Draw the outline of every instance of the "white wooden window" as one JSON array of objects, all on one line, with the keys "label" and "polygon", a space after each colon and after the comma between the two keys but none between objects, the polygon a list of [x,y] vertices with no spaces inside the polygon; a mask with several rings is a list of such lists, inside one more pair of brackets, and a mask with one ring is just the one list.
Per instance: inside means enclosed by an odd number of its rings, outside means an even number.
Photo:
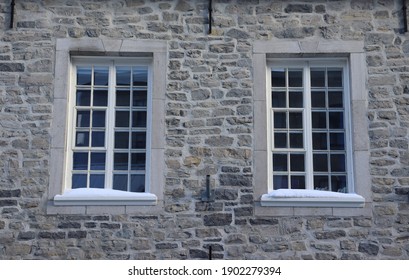
[{"label": "white wooden window", "polygon": [[350,131],[350,121],[348,68],[346,60],[336,61],[332,59],[327,61],[323,60],[295,61],[271,61],[268,74],[271,92],[271,139],[272,186],[274,190],[281,189],[302,189],[321,190],[346,193],[353,189],[352,162]]},{"label": "white wooden window", "polygon": [[151,115],[151,71],[148,60],[110,59],[73,58],[72,63],[70,96],[69,101],[70,112],[67,150],[66,176],[65,180],[67,189],[108,189],[139,193],[149,192],[149,163]]}]

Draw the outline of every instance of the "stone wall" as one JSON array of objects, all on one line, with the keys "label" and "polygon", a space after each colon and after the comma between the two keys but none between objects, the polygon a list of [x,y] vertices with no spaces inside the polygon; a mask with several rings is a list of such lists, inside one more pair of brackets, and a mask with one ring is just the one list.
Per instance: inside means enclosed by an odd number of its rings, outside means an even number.
[{"label": "stone wall", "polygon": [[[409,39],[408,34],[402,34],[403,24],[401,1],[389,0],[311,1],[213,0],[212,34],[208,35],[208,1],[160,0],[80,0],[16,1],[14,27],[10,29],[10,1],[0,0],[0,259],[207,259],[210,245],[215,259],[409,259],[409,253],[409,139]],[[370,166],[373,202],[369,214],[357,216],[327,216],[319,214],[284,217],[276,216],[258,216],[254,214],[253,141],[253,90],[252,47],[255,40],[305,39],[353,40],[364,41],[367,54],[369,108],[367,121],[371,150]],[[149,39],[164,40],[168,43],[168,57],[166,107],[166,160],[164,202],[162,210],[157,214],[121,214],[107,213],[83,215],[46,215],[47,194],[50,172],[50,127],[52,123],[55,38],[82,38],[86,37]],[[214,203],[200,202],[200,196],[208,173],[216,190]]]}]

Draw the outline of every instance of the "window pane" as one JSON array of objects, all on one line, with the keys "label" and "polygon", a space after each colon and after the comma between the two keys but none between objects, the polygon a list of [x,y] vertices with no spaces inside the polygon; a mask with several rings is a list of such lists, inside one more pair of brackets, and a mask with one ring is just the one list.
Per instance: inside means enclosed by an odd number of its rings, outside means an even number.
[{"label": "window pane", "polygon": [[340,70],[328,70],[328,87],[342,87],[342,71]]},{"label": "window pane", "polygon": [[104,66],[98,66],[94,67],[94,85],[107,86],[108,84],[108,74],[109,68]]},{"label": "window pane", "polygon": [[285,112],[274,112],[274,128],[285,128],[287,127],[286,114]]},{"label": "window pane", "polygon": [[288,170],[287,163],[287,154],[273,154],[273,171],[286,171]]},{"label": "window pane", "polygon": [[316,129],[323,128],[325,129],[326,127],[326,112],[312,112],[312,128]]},{"label": "window pane", "polygon": [[77,85],[91,85],[92,68],[90,67],[77,67]]},{"label": "window pane", "polygon": [[129,132],[115,132],[115,148],[118,149],[128,149],[129,147]]},{"label": "window pane", "polygon": [[312,134],[313,146],[313,150],[327,150],[327,133],[314,133]]},{"label": "window pane", "polygon": [[145,175],[131,175],[131,192],[145,192]]},{"label": "window pane", "polygon": [[105,153],[103,152],[92,152],[91,155],[91,165],[90,169],[93,170],[105,170]]},{"label": "window pane", "polygon": [[132,114],[132,127],[146,127],[147,121],[147,115],[146,111],[133,111]]},{"label": "window pane", "polygon": [[272,94],[272,107],[277,108],[282,108],[286,107],[286,92],[280,91],[273,91]]},{"label": "window pane", "polygon": [[113,188],[114,190],[118,190],[127,191],[127,185],[128,175],[120,174],[114,174],[113,179]]},{"label": "window pane", "polygon": [[297,171],[301,172],[305,171],[304,154],[290,154],[290,171]]},{"label": "window pane", "polygon": [[275,190],[280,189],[288,189],[288,176],[286,175],[274,175],[273,178],[273,186]]},{"label": "window pane", "polygon": [[91,91],[89,90],[77,90],[76,95],[76,106],[90,106],[91,95]]},{"label": "window pane", "polygon": [[131,170],[145,170],[146,154],[144,153],[132,153],[131,158]]},{"label": "window pane", "polygon": [[93,132],[92,133],[92,137],[91,146],[94,147],[104,147],[105,145],[105,132],[103,131],[95,131]]},{"label": "window pane", "polygon": [[302,108],[303,106],[303,92],[299,91],[290,91],[289,94],[289,107],[294,108]]},{"label": "window pane", "polygon": [[327,172],[328,170],[328,159],[327,154],[313,154],[313,166],[314,172]]},{"label": "window pane", "polygon": [[290,112],[289,115],[289,123],[290,129],[302,129],[303,127],[303,116],[301,112],[299,113]]},{"label": "window pane", "polygon": [[135,67],[133,69],[133,85],[136,86],[147,86],[147,70],[145,69],[139,69]]},{"label": "window pane", "polygon": [[105,111],[93,111],[93,117],[92,126],[95,127],[105,127]]},{"label": "window pane", "polygon": [[285,133],[274,133],[274,147],[277,148],[287,148],[287,134]]},{"label": "window pane", "polygon": [[118,127],[129,127],[129,115],[130,115],[128,111],[116,111],[115,126]]},{"label": "window pane", "polygon": [[87,175],[85,174],[73,174],[72,177],[72,189],[83,188],[87,188]]},{"label": "window pane", "polygon": [[331,176],[331,179],[332,191],[336,192],[347,193],[347,189],[346,176]]},{"label": "window pane", "polygon": [[81,110],[77,111],[77,127],[90,127],[90,111],[88,110]]},{"label": "window pane", "polygon": [[343,154],[331,154],[330,158],[331,160],[331,171],[334,172],[344,172],[346,171],[345,166],[345,155]]},{"label": "window pane", "polygon": [[341,91],[331,91],[329,92],[328,93],[328,106],[331,108],[343,108],[343,92]]},{"label": "window pane", "polygon": [[125,85],[129,86],[130,85],[131,77],[131,67],[116,67],[116,81],[117,85]]},{"label": "window pane", "polygon": [[328,176],[314,176],[314,189],[317,190],[329,190],[329,183]]},{"label": "window pane", "polygon": [[329,112],[329,128],[332,129],[343,129],[344,127],[343,116],[343,112]]},{"label": "window pane", "polygon": [[344,137],[344,133],[330,133],[330,149],[333,150],[344,150],[345,148]]},{"label": "window pane", "polygon": [[289,81],[289,87],[302,87],[303,85],[303,71],[298,69],[296,70],[290,70],[288,71]]},{"label": "window pane", "polygon": [[116,93],[116,106],[124,106],[129,107],[130,105],[130,91],[128,90],[117,90]]},{"label": "window pane", "polygon": [[297,176],[291,176],[291,189],[305,189],[305,176],[295,175]]},{"label": "window pane", "polygon": [[101,174],[91,174],[90,177],[90,188],[98,188],[103,189],[105,184],[105,175]]},{"label": "window pane", "polygon": [[326,96],[325,91],[312,91],[311,94],[311,106],[314,108],[326,108],[326,104],[325,100]]},{"label": "window pane", "polygon": [[273,69],[272,72],[272,86],[275,87],[285,87],[286,85],[285,73],[285,69]]},{"label": "window pane", "polygon": [[147,91],[145,90],[134,90],[133,93],[133,106],[136,107],[146,107],[147,105]]},{"label": "window pane", "polygon": [[114,153],[114,170],[128,170],[128,153]]},{"label": "window pane", "polygon": [[88,168],[88,153],[86,152],[74,152],[73,155],[73,170],[87,170]]},{"label": "window pane", "polygon": [[88,147],[89,145],[89,132],[78,132],[76,133],[76,137],[75,146],[78,147]]},{"label": "window pane", "polygon": [[325,69],[320,69],[314,68],[312,69],[311,70],[311,86],[314,87],[325,87]]},{"label": "window pane", "polygon": [[108,91],[106,90],[94,90],[93,102],[93,106],[107,106],[108,102]]},{"label": "window pane", "polygon": [[290,133],[290,148],[303,148],[303,133]]},{"label": "window pane", "polygon": [[146,147],[146,133],[144,132],[133,132],[132,135],[132,149],[145,149]]}]

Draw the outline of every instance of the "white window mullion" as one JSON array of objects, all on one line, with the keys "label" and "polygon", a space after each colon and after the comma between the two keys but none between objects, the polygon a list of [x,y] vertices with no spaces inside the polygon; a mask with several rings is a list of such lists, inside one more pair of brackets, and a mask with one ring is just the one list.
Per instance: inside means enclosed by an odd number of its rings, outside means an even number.
[{"label": "white window mullion", "polygon": [[108,104],[107,111],[106,140],[106,165],[105,188],[108,189],[113,189],[113,158],[114,138],[114,134],[115,105],[115,87],[116,83],[115,66],[113,60],[109,66],[109,72],[108,95]]},{"label": "white window mullion", "polygon": [[308,62],[304,66],[304,100],[305,104],[304,108],[305,116],[305,125],[304,129],[305,137],[306,163],[306,189],[314,189],[313,174],[312,138],[312,130],[311,107],[311,89],[310,66]]}]

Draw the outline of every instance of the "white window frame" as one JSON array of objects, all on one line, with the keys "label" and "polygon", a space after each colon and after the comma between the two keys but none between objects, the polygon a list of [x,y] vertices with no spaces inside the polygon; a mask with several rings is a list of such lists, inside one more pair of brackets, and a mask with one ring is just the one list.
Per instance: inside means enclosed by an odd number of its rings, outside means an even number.
[{"label": "white window frame", "polygon": [[[367,110],[366,67],[364,48],[363,42],[353,41],[299,40],[279,40],[277,41],[255,41],[253,51],[254,85],[254,129],[255,133],[254,150],[254,172],[256,215],[317,215],[343,215],[347,213],[353,215],[369,214],[371,201],[370,189],[369,158],[369,141],[366,114]],[[271,134],[271,120],[269,111],[271,110],[271,87],[269,83],[270,62],[279,61],[287,64],[296,61],[328,60],[338,59],[346,61],[347,77],[349,81],[349,100],[351,121],[348,136],[351,140],[350,154],[353,164],[349,164],[353,172],[350,177],[353,182],[348,194],[341,194],[330,192],[315,191],[311,190],[301,191],[272,190]],[[270,211],[268,206],[273,207],[274,211]],[[362,212],[356,210],[361,207]]]},{"label": "white window frame", "polygon": [[[82,39],[67,39],[56,39],[56,51],[54,93],[54,104],[53,121],[51,129],[51,146],[50,175],[48,196],[47,213],[52,214],[68,213],[72,214],[107,213],[134,213],[159,211],[163,202],[164,181],[164,163],[165,129],[164,115],[165,103],[167,46],[166,42],[150,40],[137,40],[127,39],[121,40],[86,38]],[[155,174],[146,174],[146,188],[144,193],[136,193],[120,191],[109,189],[77,189],[71,190],[67,180],[71,172],[69,161],[73,133],[72,116],[73,118],[72,94],[69,80],[73,74],[72,59],[74,58],[78,61],[82,60],[89,61],[105,61],[114,59],[118,61],[137,62],[149,66],[149,72],[151,83],[149,93],[151,110],[148,114],[148,121],[147,126],[151,128],[151,135],[147,137],[147,154],[146,171],[150,172],[154,170]]]}]

